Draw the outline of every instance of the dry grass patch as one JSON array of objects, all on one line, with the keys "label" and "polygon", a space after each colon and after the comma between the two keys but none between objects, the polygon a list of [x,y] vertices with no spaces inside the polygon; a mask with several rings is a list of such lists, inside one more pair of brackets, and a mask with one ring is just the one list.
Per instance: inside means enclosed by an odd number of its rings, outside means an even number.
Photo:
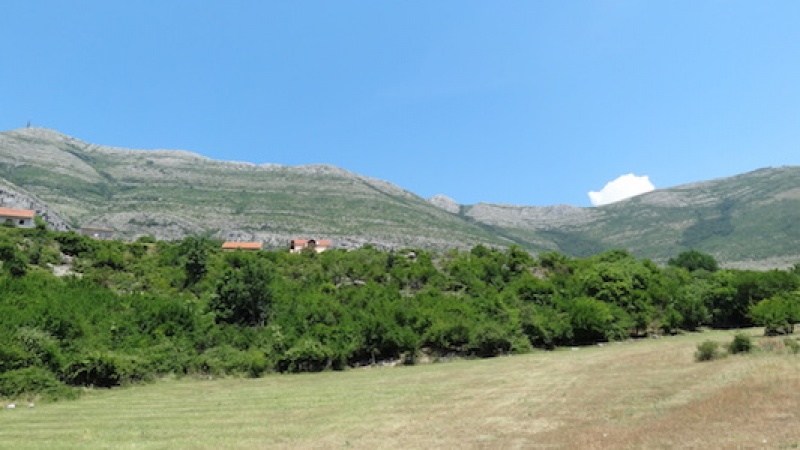
[{"label": "dry grass patch", "polygon": [[[739,356],[708,364],[704,375],[697,374],[685,382],[686,389],[667,389],[667,395],[661,399],[648,399],[638,406],[630,405],[641,414],[600,424],[596,422],[580,428],[569,438],[560,442],[566,447],[577,448],[793,448],[800,446],[800,430],[797,426],[800,402],[800,380],[797,361],[787,361],[785,356],[767,355],[756,355],[751,357]],[[701,383],[698,377],[706,378]]]},{"label": "dry grass patch", "polygon": [[266,377],[258,380],[166,381],[146,386],[94,393],[80,400],[0,413],[0,441],[16,448],[374,448],[607,448],[746,447],[789,448],[800,445],[800,432],[792,429],[800,403],[800,357],[789,354],[767,353],[733,356],[703,364],[693,361],[696,344],[707,338],[729,343],[734,333],[713,332],[669,338],[520,356],[409,367],[353,370],[347,372]]}]

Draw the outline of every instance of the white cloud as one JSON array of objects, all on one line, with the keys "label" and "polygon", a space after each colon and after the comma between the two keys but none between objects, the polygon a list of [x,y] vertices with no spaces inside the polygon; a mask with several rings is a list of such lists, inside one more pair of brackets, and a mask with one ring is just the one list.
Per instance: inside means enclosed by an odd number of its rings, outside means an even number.
[{"label": "white cloud", "polygon": [[654,190],[654,186],[650,181],[648,176],[637,176],[633,174],[627,174],[621,176],[605,185],[599,192],[592,191],[588,193],[591,202],[593,206],[599,206],[619,201]]}]

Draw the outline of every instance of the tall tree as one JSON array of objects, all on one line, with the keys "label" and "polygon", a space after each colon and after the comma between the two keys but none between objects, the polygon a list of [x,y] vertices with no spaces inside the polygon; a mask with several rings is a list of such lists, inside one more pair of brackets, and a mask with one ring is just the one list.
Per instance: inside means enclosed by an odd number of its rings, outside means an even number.
[{"label": "tall tree", "polygon": [[274,294],[271,285],[276,276],[272,268],[263,260],[251,255],[238,255],[233,260],[233,265],[226,269],[217,285],[215,293],[212,297],[210,307],[217,315],[217,321],[222,322],[250,326],[261,326],[265,325],[272,311],[274,300]]},{"label": "tall tree", "polygon": [[668,259],[668,265],[684,268],[691,272],[699,270],[705,270],[711,272],[716,272],[719,268],[718,264],[715,258],[711,255],[694,250],[689,250],[681,253],[676,257]]},{"label": "tall tree", "polygon": [[180,251],[183,255],[183,266],[186,277],[185,286],[192,286],[201,280],[208,271],[207,267],[208,253],[211,244],[209,240],[205,238],[187,237],[180,245]]}]

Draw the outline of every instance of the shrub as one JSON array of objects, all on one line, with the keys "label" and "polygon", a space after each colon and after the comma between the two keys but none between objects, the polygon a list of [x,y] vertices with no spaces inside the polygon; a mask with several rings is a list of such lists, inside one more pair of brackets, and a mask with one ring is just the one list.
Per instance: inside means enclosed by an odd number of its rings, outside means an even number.
[{"label": "shrub", "polygon": [[698,362],[714,360],[720,356],[718,349],[719,345],[717,342],[709,341],[705,341],[702,343],[697,345],[697,351],[695,354],[695,358]]},{"label": "shrub", "polygon": [[15,277],[22,277],[28,272],[28,263],[27,259],[23,253],[15,250],[6,258],[4,257],[0,258],[0,264],[5,271]]},{"label": "shrub", "polygon": [[163,339],[161,341],[151,346],[147,349],[147,357],[152,373],[157,374],[165,374],[169,373],[177,375],[181,375],[186,374],[189,369],[191,362],[195,352],[186,345],[177,343],[171,340]]},{"label": "shrub", "polygon": [[143,380],[147,378],[150,372],[143,360],[134,356],[109,352],[93,352],[88,354],[78,355],[65,367],[63,375],[66,382],[71,385],[90,386],[106,388]]},{"label": "shrub", "polygon": [[750,352],[752,348],[752,342],[749,336],[742,333],[737,333],[734,337],[733,341],[729,344],[728,348],[728,352],[731,354],[746,353]]},{"label": "shrub", "polygon": [[120,249],[107,247],[103,247],[96,251],[95,260],[93,266],[98,268],[105,267],[116,270],[122,270],[124,267],[124,254]]},{"label": "shrub", "polygon": [[246,375],[252,377],[258,377],[268,370],[268,361],[263,352],[256,349],[252,350],[240,350],[228,345],[222,345],[222,346],[211,348],[195,359],[193,370],[207,374],[217,376],[229,374],[238,375]]},{"label": "shrub", "polygon": [[590,344],[604,341],[615,338],[618,330],[614,325],[615,317],[614,313],[619,311],[612,311],[612,305],[590,297],[579,297],[568,301],[564,301],[562,307],[569,316],[575,344]]},{"label": "shrub", "polygon": [[468,344],[468,348],[477,355],[481,357],[490,357],[508,353],[512,347],[512,336],[498,324],[492,323],[478,325],[479,327],[471,333],[470,340]]},{"label": "shrub", "polygon": [[453,318],[450,320],[444,320],[441,318],[436,318],[435,322],[428,329],[423,336],[421,345],[442,350],[453,351],[462,351],[469,341],[470,327],[466,321]]},{"label": "shrub", "polygon": [[35,359],[22,345],[17,339],[0,336],[0,373],[24,368],[35,364]]},{"label": "shrub", "polygon": [[791,334],[794,330],[794,324],[800,317],[800,302],[797,297],[790,295],[776,296],[765,299],[750,307],[749,314],[755,323],[765,327],[765,335],[772,336],[786,334]]},{"label": "shrub", "polygon": [[26,327],[20,327],[17,331],[16,336],[18,341],[23,349],[29,354],[36,365],[42,365],[47,366],[50,370],[57,371],[61,366],[63,362],[58,340],[49,333],[36,328]]},{"label": "shrub", "polygon": [[59,381],[54,374],[43,368],[39,367],[29,367],[21,369],[14,370],[0,374],[0,397],[11,398],[31,397],[34,396],[52,400],[68,398],[75,398],[79,392],[70,388]]},{"label": "shrub", "polygon": [[800,343],[799,343],[795,340],[790,338],[786,338],[785,340],[784,338],[784,344],[793,354],[797,354],[800,353]]},{"label": "shrub", "polygon": [[711,272],[716,272],[719,268],[717,261],[713,256],[694,250],[681,252],[677,257],[668,259],[668,265],[672,266],[681,267],[691,272],[699,270],[705,270]]},{"label": "shrub", "polygon": [[548,349],[553,349],[556,345],[568,342],[572,337],[573,332],[571,327],[570,318],[565,312],[558,311],[554,308],[535,305],[532,306],[526,305],[522,317],[522,328],[525,333],[533,344]]},{"label": "shrub", "polygon": [[71,256],[81,256],[86,253],[92,252],[98,245],[89,237],[72,232],[67,233],[59,234],[54,238],[60,245],[61,252]]},{"label": "shrub", "polygon": [[324,370],[330,366],[332,353],[328,347],[322,344],[318,340],[311,338],[303,338],[284,353],[282,361],[279,361],[279,370],[287,372],[316,372]]},{"label": "shrub", "polygon": [[58,264],[61,259],[61,254],[57,249],[52,246],[48,245],[35,244],[30,251],[30,263],[46,268],[48,264]]}]

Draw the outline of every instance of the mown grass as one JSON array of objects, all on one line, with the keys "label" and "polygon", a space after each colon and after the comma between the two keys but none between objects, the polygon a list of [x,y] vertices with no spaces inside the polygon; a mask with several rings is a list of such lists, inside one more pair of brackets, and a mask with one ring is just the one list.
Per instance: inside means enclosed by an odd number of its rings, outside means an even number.
[{"label": "mown grass", "polygon": [[[81,400],[0,411],[0,448],[129,448],[134,449],[215,448],[800,448],[800,371],[800,357],[786,352],[758,352],[699,363],[693,358],[698,343],[708,339],[730,343],[734,333],[717,331],[665,338],[485,360],[463,361],[407,367],[359,369],[336,373],[268,376],[262,379],[166,380],[144,386],[88,393]],[[761,330],[746,330],[758,344]]]}]

